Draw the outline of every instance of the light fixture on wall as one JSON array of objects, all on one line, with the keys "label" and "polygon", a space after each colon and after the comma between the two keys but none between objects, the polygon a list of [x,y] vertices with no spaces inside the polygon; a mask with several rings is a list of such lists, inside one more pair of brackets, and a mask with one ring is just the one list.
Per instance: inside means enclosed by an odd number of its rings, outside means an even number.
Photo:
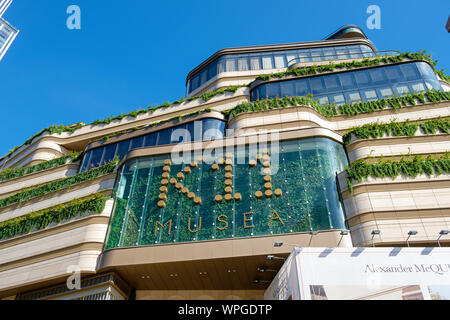
[{"label": "light fixture on wall", "polygon": [[254,279],[253,282],[253,283],[257,284],[264,283],[270,283],[270,281],[258,279]]},{"label": "light fixture on wall", "polygon": [[258,267],[257,270],[262,273],[269,272],[276,272],[277,274],[278,270],[273,269],[269,269],[265,267]]},{"label": "light fixture on wall", "polygon": [[274,242],[274,247],[282,247],[284,245],[295,247],[298,247],[298,245],[293,244],[285,243],[281,241],[276,241],[278,242]]},{"label": "light fixture on wall", "polygon": [[374,230],[372,230],[371,233],[372,237],[371,239],[372,243],[372,247],[374,247],[374,237],[375,235],[379,235],[381,232],[380,230],[376,229]]},{"label": "light fixture on wall", "polygon": [[341,230],[340,234],[341,236],[339,241],[337,245],[338,248],[344,236],[348,235],[349,233],[349,231],[347,230]]},{"label": "light fixture on wall", "polygon": [[265,258],[270,261],[277,259],[279,259],[284,261],[287,260],[283,257],[278,257],[273,255],[269,255]]},{"label": "light fixture on wall", "polygon": [[449,230],[442,230],[439,232],[439,236],[437,240],[439,248],[440,246],[441,248],[440,239],[443,235],[448,235],[450,232]]},{"label": "light fixture on wall", "polygon": [[279,247],[283,246],[284,243],[280,241],[278,241],[274,243],[274,247]]},{"label": "light fixture on wall", "polygon": [[418,234],[418,231],[414,230],[410,230],[408,233],[408,236],[406,240],[407,246],[410,247],[409,243],[409,239],[410,237]]}]

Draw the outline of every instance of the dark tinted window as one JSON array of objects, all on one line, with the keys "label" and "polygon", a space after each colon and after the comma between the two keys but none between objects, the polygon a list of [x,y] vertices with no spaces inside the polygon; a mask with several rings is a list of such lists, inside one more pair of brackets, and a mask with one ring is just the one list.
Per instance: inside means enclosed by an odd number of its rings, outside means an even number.
[{"label": "dark tinted window", "polygon": [[171,144],[178,143],[187,142],[188,134],[189,134],[186,128],[186,125],[185,125],[174,127],[171,133],[171,138],[170,142]]},{"label": "dark tinted window", "polygon": [[131,146],[130,149],[142,148],[144,141],[144,136],[138,136],[140,137],[133,138],[131,142]]},{"label": "dark tinted window", "polygon": [[114,159],[115,154],[116,150],[117,144],[113,144],[105,146],[105,152],[103,157],[102,164],[105,164],[109,162]]},{"label": "dark tinted window", "polygon": [[274,98],[278,96],[280,92],[280,83],[278,82],[274,82],[266,85],[266,96],[269,98]]},{"label": "dark tinted window", "polygon": [[281,95],[282,97],[287,96],[295,96],[295,83],[291,81],[285,81],[280,83],[281,87]]},{"label": "dark tinted window", "polygon": [[145,145],[143,146],[148,147],[154,146],[156,145],[158,133],[156,131],[155,133],[151,133],[145,136]]},{"label": "dark tinted window", "polygon": [[159,132],[158,142],[158,145],[165,145],[170,144],[171,138],[172,128],[168,128],[170,129],[166,129]]},{"label": "dark tinted window", "polygon": [[92,156],[89,165],[88,169],[94,168],[100,166],[104,149],[104,148],[100,147],[102,148],[97,148],[92,150]]}]

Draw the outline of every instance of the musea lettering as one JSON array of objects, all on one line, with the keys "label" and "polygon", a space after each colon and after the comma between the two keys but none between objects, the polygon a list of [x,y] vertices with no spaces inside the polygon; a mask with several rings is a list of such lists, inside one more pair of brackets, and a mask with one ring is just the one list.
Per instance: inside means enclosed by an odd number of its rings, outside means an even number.
[{"label": "musea lettering", "polygon": [[[160,222],[161,221],[156,221],[155,226],[155,236],[157,236],[159,230],[166,229],[164,228],[168,227],[167,231],[170,236],[172,229],[172,220],[169,220],[164,223]],[[229,225],[227,219],[229,217],[223,214],[217,217],[217,222],[221,223],[215,228],[219,231],[224,231],[228,229]],[[249,225],[249,221],[250,222],[254,221],[250,218],[247,217],[253,215],[253,212],[247,212],[242,215],[244,215],[243,224],[243,228],[247,229],[255,227],[253,225]],[[277,221],[283,225],[284,225],[284,222],[278,214],[276,210],[274,210],[271,216],[268,220],[268,226],[270,226],[273,221]],[[201,229],[201,222],[203,218],[199,217],[198,225],[195,230],[192,230],[191,223],[191,219],[189,218],[187,226],[189,233],[198,233]]]}]

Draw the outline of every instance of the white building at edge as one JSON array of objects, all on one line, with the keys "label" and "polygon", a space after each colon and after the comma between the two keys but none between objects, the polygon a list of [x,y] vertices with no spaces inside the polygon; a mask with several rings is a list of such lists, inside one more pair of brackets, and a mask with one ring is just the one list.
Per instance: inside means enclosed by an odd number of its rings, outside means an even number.
[{"label": "white building at edge", "polygon": [[12,2],[12,0],[1,0],[0,3],[0,61],[2,60],[11,45],[20,31],[17,29],[4,19],[2,17],[5,12]]}]

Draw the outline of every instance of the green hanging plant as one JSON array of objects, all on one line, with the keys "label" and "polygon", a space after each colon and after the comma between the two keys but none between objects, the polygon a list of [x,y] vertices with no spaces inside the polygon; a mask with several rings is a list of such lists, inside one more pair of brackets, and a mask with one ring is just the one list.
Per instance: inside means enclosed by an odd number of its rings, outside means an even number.
[{"label": "green hanging plant", "polygon": [[113,172],[119,160],[117,158],[106,164],[101,166],[93,169],[88,170],[70,177],[65,178],[53,181],[49,183],[42,185],[25,189],[21,191],[16,194],[0,199],[0,208],[11,205],[11,204],[20,203],[27,201],[33,198],[41,196],[61,190],[70,188],[72,186],[80,183],[86,181],[95,179],[99,177]]},{"label": "green hanging plant", "polygon": [[83,199],[77,199],[65,204],[58,205],[50,208],[31,213],[12,219],[0,222],[0,240],[9,239],[19,235],[28,234],[34,230],[37,231],[45,228],[52,223],[60,223],[71,219],[78,216],[96,214],[102,213],[105,207],[106,200],[110,198],[98,193]]},{"label": "green hanging plant", "polygon": [[425,174],[429,176],[434,174],[437,175],[450,173],[450,153],[446,152],[445,154],[436,159],[434,159],[432,155],[428,155],[426,158],[421,155],[409,156],[410,159],[405,159],[403,156],[402,159],[396,161],[392,160],[381,160],[377,163],[368,163],[363,159],[356,161],[345,168],[347,176],[347,182],[351,195],[353,192],[353,181],[361,182],[369,177],[376,178],[384,178],[389,177],[394,179],[402,174],[408,177],[414,178],[421,174]]},{"label": "green hanging plant", "polygon": [[389,123],[373,123],[351,128],[343,137],[344,144],[350,144],[352,135],[353,135],[358,139],[376,139],[384,135],[391,136],[405,136],[412,137],[416,135],[419,129],[423,133],[428,135],[435,134],[438,132],[448,134],[450,134],[450,118],[438,118],[421,122],[417,121],[413,122],[400,122],[392,121]]},{"label": "green hanging plant", "polygon": [[69,159],[72,162],[77,161],[81,153],[71,153],[65,156],[40,163],[39,164],[27,167],[20,167],[12,169],[8,168],[0,172],[0,182],[8,181],[9,180],[14,179],[30,174],[42,171],[61,166],[66,164]]}]

